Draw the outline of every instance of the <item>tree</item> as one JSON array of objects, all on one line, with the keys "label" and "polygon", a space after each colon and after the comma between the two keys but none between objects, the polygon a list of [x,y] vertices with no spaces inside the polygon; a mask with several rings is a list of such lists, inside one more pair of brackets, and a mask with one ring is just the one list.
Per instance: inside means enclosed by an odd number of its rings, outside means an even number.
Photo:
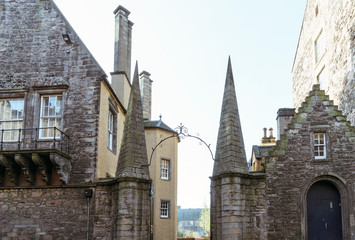
[{"label": "tree", "polygon": [[208,206],[205,204],[204,203],[204,207],[201,212],[199,220],[199,226],[203,229],[205,237],[210,235],[210,209],[206,207]]}]

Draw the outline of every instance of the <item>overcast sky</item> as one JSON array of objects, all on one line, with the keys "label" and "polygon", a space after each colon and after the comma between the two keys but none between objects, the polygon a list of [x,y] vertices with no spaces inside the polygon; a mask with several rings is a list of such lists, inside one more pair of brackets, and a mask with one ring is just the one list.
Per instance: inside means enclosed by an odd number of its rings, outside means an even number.
[{"label": "overcast sky", "polygon": [[[279,108],[292,107],[292,85],[291,70],[302,22],[306,0],[256,0],[252,1],[238,0],[180,0],[176,1],[162,0],[55,0],[55,2],[109,77],[113,69],[114,27],[114,16],[113,12],[119,4],[131,11],[129,18],[133,23],[132,62],[138,61],[139,71],[150,71],[153,82],[152,120],[158,119],[161,113],[163,121],[173,129],[182,123],[188,128],[190,134],[197,135],[209,143],[214,154],[216,146],[217,136],[228,57],[231,56],[232,65],[247,158],[250,159],[252,145],[260,144],[264,127],[276,129],[273,135],[277,136],[276,113]],[[185,208],[203,207],[204,201],[209,205],[210,178],[212,174],[213,162],[207,147],[192,139],[183,139],[179,145],[178,204]]]}]

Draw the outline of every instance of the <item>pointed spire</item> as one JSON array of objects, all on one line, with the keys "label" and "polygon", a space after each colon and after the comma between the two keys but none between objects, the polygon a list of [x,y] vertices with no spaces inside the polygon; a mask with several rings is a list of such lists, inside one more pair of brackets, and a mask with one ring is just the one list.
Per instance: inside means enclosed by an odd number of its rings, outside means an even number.
[{"label": "pointed spire", "polygon": [[149,173],[148,168],[149,167],[145,166],[148,162],[144,129],[143,115],[142,110],[142,104],[141,100],[139,83],[138,74],[138,64],[136,61],[136,64],[132,86],[128,106],[125,122],[121,146],[118,160],[116,173],[116,177],[134,177],[144,179],[149,179]]},{"label": "pointed spire", "polygon": [[248,173],[248,167],[245,153],[244,144],[238,109],[237,101],[230,58],[229,56],[228,65],[222,107],[217,143],[215,160],[214,165],[213,176],[228,173]]}]

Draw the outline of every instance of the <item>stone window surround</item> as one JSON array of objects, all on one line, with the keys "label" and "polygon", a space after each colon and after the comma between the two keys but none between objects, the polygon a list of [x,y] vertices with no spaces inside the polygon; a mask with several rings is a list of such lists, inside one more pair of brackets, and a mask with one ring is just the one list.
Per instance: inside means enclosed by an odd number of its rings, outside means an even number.
[{"label": "stone window surround", "polygon": [[[107,142],[107,149],[111,151],[112,153],[116,154],[117,152],[117,133],[118,117],[119,111],[113,99],[112,98],[108,98],[109,105],[108,103],[109,113],[111,113],[113,116],[113,120],[112,145],[112,149],[109,148],[109,147]],[[108,125],[107,128],[108,130]],[[108,132],[107,133],[108,135]]]},{"label": "stone window surround", "polygon": [[[170,180],[171,178],[171,163],[170,159],[165,158],[161,158],[160,163],[160,179],[163,180]],[[163,168],[163,162],[167,162],[167,168]],[[165,176],[166,175],[168,176]]]},{"label": "stone window surround", "polygon": [[[169,219],[170,217],[170,200],[161,199],[160,204],[160,218],[163,219]],[[166,211],[166,213],[164,212],[162,211]],[[164,203],[164,207],[163,205]]]},{"label": "stone window surround", "polygon": [[301,232],[302,240],[306,240],[308,239],[307,235],[308,231],[307,226],[307,195],[308,191],[313,184],[319,181],[328,181],[334,184],[337,188],[340,194],[341,202],[342,223],[343,233],[343,239],[350,239],[350,224],[349,220],[350,218],[350,214],[354,214],[351,207],[353,202],[353,197],[349,194],[347,185],[346,184],[346,180],[336,174],[329,173],[326,175],[319,174],[321,175],[312,179],[307,182],[309,183],[304,185],[303,189],[301,189],[301,200],[300,198],[301,204]]}]

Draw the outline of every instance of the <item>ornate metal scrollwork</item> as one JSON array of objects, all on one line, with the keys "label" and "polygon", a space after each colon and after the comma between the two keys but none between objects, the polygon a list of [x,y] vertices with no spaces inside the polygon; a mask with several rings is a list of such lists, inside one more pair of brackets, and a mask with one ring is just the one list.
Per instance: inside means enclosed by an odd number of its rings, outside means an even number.
[{"label": "ornate metal scrollwork", "polygon": [[152,147],[152,152],[151,152],[149,164],[143,165],[144,166],[150,166],[152,161],[153,155],[157,147],[163,143],[165,141],[171,138],[176,137],[179,139],[183,139],[187,137],[189,137],[194,138],[198,140],[206,146],[210,152],[213,161],[214,159],[214,157],[212,151],[210,147],[210,144],[208,144],[202,139],[198,136],[193,135],[189,134],[188,130],[181,122],[180,125],[173,130],[176,132],[169,136],[163,139],[153,148]]}]

